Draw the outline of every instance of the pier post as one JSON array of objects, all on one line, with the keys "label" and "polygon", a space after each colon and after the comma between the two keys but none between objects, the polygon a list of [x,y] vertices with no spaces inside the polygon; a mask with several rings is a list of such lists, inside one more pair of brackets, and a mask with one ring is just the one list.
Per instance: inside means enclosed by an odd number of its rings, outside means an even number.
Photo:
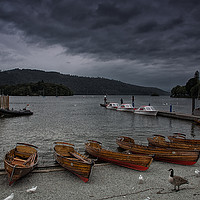
[{"label": "pier post", "polygon": [[194,115],[195,105],[195,97],[192,97],[192,115]]},{"label": "pier post", "polygon": [[132,96],[132,105],[134,108],[134,96]]},{"label": "pier post", "polygon": [[170,112],[172,112],[172,104],[170,104]]},{"label": "pier post", "polygon": [[0,108],[3,109],[8,109],[9,111],[9,96],[7,96],[1,95],[0,98]]}]

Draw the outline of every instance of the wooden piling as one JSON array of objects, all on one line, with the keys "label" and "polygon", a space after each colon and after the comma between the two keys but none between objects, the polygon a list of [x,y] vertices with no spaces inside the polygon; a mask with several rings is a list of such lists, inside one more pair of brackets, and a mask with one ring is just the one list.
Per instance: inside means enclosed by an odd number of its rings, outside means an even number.
[{"label": "wooden piling", "polygon": [[7,96],[1,95],[0,98],[0,107],[1,109],[5,109],[9,110],[9,96]]}]

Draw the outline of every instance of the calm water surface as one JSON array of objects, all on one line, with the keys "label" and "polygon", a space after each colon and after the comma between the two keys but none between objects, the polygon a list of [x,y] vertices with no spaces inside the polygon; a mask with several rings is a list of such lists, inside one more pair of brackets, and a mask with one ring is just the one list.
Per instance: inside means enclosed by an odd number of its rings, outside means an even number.
[{"label": "calm water surface", "polygon": [[[194,137],[200,140],[200,127],[193,122],[162,117],[143,116],[131,113],[108,110],[98,105],[103,102],[103,96],[76,96],[68,97],[10,97],[10,108],[19,109],[25,108],[26,104],[30,104],[30,109],[35,113],[31,116],[0,119],[0,167],[3,168],[3,157],[7,151],[14,147],[17,142],[21,142],[30,143],[38,146],[40,155],[40,165],[46,165],[54,162],[53,157],[53,142],[58,141],[66,141],[74,144],[80,152],[84,153],[84,143],[89,139],[93,139],[102,142],[104,147],[112,150],[116,150],[117,146],[115,142],[116,138],[121,135],[129,136],[142,143],[147,144],[146,138],[154,134],[162,134],[167,136],[174,132],[181,132],[187,134],[188,137]],[[150,104],[159,110],[169,111],[170,104],[173,104],[173,111],[184,113],[191,113],[191,99],[176,99],[165,96],[154,97],[146,96],[135,96],[135,106],[146,105]],[[108,101],[113,102],[119,102],[122,97],[125,103],[131,103],[131,96],[116,96],[108,96]]]}]

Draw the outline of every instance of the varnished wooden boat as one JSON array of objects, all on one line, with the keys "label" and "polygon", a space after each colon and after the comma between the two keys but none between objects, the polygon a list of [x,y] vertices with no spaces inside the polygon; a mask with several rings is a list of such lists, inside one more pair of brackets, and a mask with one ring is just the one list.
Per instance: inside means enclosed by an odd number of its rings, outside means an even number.
[{"label": "varnished wooden boat", "polygon": [[133,138],[121,136],[116,139],[116,142],[119,146],[120,147],[133,153],[148,155],[154,155],[154,160],[156,160],[166,162],[183,165],[192,165],[196,163],[198,161],[199,157],[199,152],[197,151],[193,151],[178,149],[171,149],[156,147],[152,147],[143,145],[135,144],[135,142]]},{"label": "varnished wooden boat", "polygon": [[109,162],[125,167],[141,171],[146,171],[149,167],[153,160],[153,158],[149,156],[139,155],[130,154],[126,154],[118,152],[115,152],[108,150],[102,148],[101,143],[100,143],[96,141],[89,140],[85,145],[85,148],[86,152],[95,157],[96,157],[101,160]]},{"label": "varnished wooden boat", "polygon": [[196,119],[198,120],[195,120],[196,123],[200,125],[200,119]]},{"label": "varnished wooden boat", "polygon": [[200,145],[200,140],[192,139],[187,139],[185,134],[179,133],[174,133],[173,136],[168,136],[168,139],[172,142],[187,144],[196,145]]},{"label": "varnished wooden boat", "polygon": [[69,143],[63,142],[55,142],[54,151],[54,155],[56,160],[60,165],[68,170],[77,176],[86,183],[87,182],[89,181],[89,176],[90,176],[93,165],[93,161],[85,156],[75,151],[74,146],[74,145]]},{"label": "varnished wooden boat", "polygon": [[175,148],[189,150],[195,150],[200,151],[200,145],[195,145],[180,143],[178,143],[166,141],[164,136],[160,135],[154,135],[153,138],[147,138],[148,142],[150,146],[154,146],[166,148]]},{"label": "varnished wooden boat", "polygon": [[38,158],[37,147],[33,145],[29,144],[21,143],[17,143],[16,147],[8,152],[5,156],[4,162],[4,166],[6,171],[8,175],[9,181],[9,185],[11,185],[16,181],[22,177],[26,175],[33,170],[36,166],[38,162]]}]

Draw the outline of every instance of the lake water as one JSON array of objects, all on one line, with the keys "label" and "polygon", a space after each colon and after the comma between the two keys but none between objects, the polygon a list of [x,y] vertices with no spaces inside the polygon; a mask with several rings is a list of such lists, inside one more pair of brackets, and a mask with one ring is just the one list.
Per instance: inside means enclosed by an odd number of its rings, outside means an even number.
[{"label": "lake water", "polygon": [[[26,104],[30,104],[30,110],[35,113],[31,116],[0,119],[0,167],[3,168],[3,159],[6,152],[15,146],[16,142],[30,143],[39,147],[40,165],[54,164],[53,153],[53,142],[58,141],[64,141],[75,144],[77,148],[82,154],[84,151],[84,143],[89,139],[93,139],[102,142],[104,147],[112,150],[116,150],[117,146],[115,142],[116,138],[121,135],[129,136],[142,143],[147,144],[146,138],[154,134],[170,135],[174,132],[186,133],[188,137],[196,136],[194,137],[200,139],[200,126],[194,123],[189,121],[167,118],[163,117],[143,116],[136,114],[104,109],[106,108],[100,106],[100,103],[103,103],[103,95],[91,96],[93,95],[88,96],[74,95],[76,96],[62,97],[10,97],[10,108],[19,109],[25,108]],[[150,104],[159,110],[168,111],[171,103],[174,111],[184,113],[191,113],[191,99],[181,99],[171,98],[167,96],[152,97],[150,96],[135,96],[135,106],[146,105]],[[125,103],[131,103],[131,95],[121,96],[111,95],[107,97],[109,102],[119,102],[122,97]]]}]

